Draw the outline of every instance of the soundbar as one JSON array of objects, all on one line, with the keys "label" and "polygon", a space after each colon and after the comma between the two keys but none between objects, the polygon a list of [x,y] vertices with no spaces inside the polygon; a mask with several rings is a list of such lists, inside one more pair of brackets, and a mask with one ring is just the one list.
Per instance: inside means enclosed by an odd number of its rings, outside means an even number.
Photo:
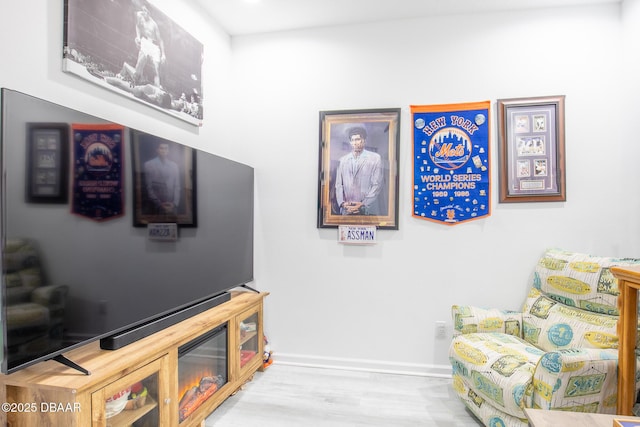
[{"label": "soundbar", "polygon": [[211,298],[174,312],[149,322],[117,333],[101,339],[100,342],[100,348],[106,350],[116,350],[121,348],[138,340],[146,337],[203,312],[230,300],[231,296],[229,292],[224,292]]}]

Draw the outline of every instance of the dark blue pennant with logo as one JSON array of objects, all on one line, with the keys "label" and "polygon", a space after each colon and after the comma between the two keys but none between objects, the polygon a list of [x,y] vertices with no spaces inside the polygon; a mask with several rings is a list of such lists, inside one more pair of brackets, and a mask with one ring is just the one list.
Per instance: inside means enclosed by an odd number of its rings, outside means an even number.
[{"label": "dark blue pennant with logo", "polygon": [[122,160],[124,127],[119,125],[100,125],[72,124],[73,140],[73,191],[72,213],[98,221],[115,218],[124,215],[123,192]]},{"label": "dark blue pennant with logo", "polygon": [[472,103],[420,106],[411,106],[414,146],[413,217],[453,225],[467,221],[490,216],[489,118],[489,101]]}]

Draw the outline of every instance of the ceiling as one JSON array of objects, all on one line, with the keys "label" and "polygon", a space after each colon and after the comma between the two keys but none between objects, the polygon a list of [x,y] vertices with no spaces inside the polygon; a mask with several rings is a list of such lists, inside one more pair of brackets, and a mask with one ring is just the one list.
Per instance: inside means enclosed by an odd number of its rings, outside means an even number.
[{"label": "ceiling", "polygon": [[319,27],[383,21],[442,15],[477,13],[505,10],[558,7],[611,3],[619,3],[623,0],[257,0],[194,0],[231,36]]}]

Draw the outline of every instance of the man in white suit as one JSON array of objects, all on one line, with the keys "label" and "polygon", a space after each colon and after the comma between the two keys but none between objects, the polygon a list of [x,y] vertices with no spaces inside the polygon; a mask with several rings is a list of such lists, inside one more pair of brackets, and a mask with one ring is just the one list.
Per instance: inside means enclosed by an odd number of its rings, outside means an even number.
[{"label": "man in white suit", "polygon": [[152,205],[155,214],[176,214],[179,205],[180,197],[180,188],[179,169],[177,164],[169,159],[169,144],[165,142],[160,142],[157,147],[157,155],[154,159],[149,160],[144,163],[144,176],[148,198]]},{"label": "man in white suit", "polygon": [[382,163],[380,155],[365,149],[367,134],[364,127],[357,126],[349,129],[347,134],[352,148],[351,152],[340,159],[336,174],[335,186],[336,194],[336,200],[342,215],[380,215],[377,200],[382,184]]}]

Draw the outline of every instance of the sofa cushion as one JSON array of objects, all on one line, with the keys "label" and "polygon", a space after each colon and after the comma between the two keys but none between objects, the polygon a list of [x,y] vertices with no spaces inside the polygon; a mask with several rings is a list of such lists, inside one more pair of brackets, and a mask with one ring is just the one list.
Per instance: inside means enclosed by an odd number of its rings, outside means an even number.
[{"label": "sofa cushion", "polygon": [[541,258],[535,268],[533,280],[533,287],[541,291],[545,296],[562,304],[591,312],[609,315],[618,316],[617,298],[619,294],[618,284],[609,267],[618,266],[640,265],[640,259],[631,258],[599,257],[586,254],[566,251],[559,249],[548,249]]},{"label": "sofa cushion", "polygon": [[543,352],[518,337],[501,333],[475,333],[460,335],[454,338],[449,353],[454,372],[465,383],[465,387],[469,389],[496,408],[519,419],[525,419],[523,408],[532,406],[533,384],[533,374],[539,360],[542,356]]},{"label": "sofa cushion", "polygon": [[532,287],[522,310],[523,336],[526,341],[546,351],[578,347],[602,349],[618,347],[618,340],[616,328],[618,315],[617,298],[619,293],[617,281],[610,272],[610,267],[640,264],[640,259],[601,257],[549,248],[541,258],[535,268]]},{"label": "sofa cushion", "polygon": [[39,304],[33,303],[22,303],[24,304],[19,304],[7,306],[6,310],[7,322],[7,327],[9,331],[33,327],[44,327],[45,331],[50,322],[49,311],[46,307]]},{"label": "sofa cushion", "polygon": [[38,266],[38,256],[37,251],[33,244],[28,239],[8,239],[6,243],[3,255],[3,269],[4,273],[8,273],[24,269]]},{"label": "sofa cushion", "polygon": [[483,332],[500,332],[522,337],[521,329],[522,317],[522,313],[505,310],[491,309],[487,309],[471,306],[464,306],[454,305],[452,308],[452,317],[454,321],[453,335],[456,336],[461,334]]},{"label": "sofa cushion", "polygon": [[523,315],[523,336],[526,341],[545,351],[553,351],[565,348],[592,348],[601,349],[618,347],[618,338],[616,330],[618,317],[590,312],[564,305],[536,290],[532,289],[527,299]]}]

